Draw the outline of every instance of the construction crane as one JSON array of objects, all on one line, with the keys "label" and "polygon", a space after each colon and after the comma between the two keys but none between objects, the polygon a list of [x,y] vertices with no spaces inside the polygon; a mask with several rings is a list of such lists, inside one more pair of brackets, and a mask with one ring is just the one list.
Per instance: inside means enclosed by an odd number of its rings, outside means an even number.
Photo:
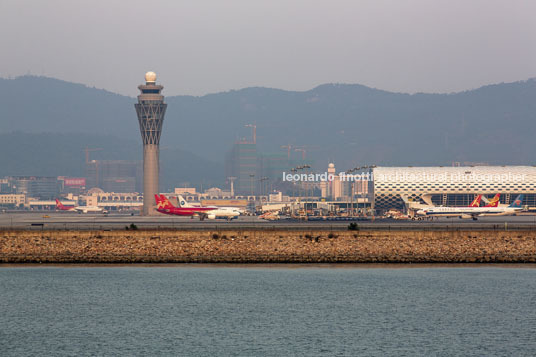
[{"label": "construction crane", "polygon": [[293,146],[289,144],[287,145],[280,146],[282,147],[280,148],[287,149],[287,152],[288,160],[290,160],[290,153]]},{"label": "construction crane", "polygon": [[302,154],[302,161],[304,161],[306,156],[306,149],[304,148],[295,148],[294,151],[299,152],[303,153]]},{"label": "construction crane", "polygon": [[296,146],[294,147],[294,151],[303,153],[302,154],[302,160],[304,161],[306,157],[306,152],[309,151],[309,152],[314,151],[314,150],[319,148],[318,146],[314,145],[308,145],[306,146]]},{"label": "construction crane", "polygon": [[245,127],[249,127],[252,128],[252,132],[253,144],[256,144],[256,124],[246,124]]},{"label": "construction crane", "polygon": [[86,166],[89,162],[89,154],[90,152],[103,150],[103,148],[90,148],[86,146],[85,150],[84,148],[85,154],[85,158]]}]

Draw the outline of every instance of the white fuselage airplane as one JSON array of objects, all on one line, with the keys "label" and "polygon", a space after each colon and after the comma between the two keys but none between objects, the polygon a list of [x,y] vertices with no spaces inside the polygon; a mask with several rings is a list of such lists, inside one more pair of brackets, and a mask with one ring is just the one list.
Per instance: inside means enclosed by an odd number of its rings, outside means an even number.
[{"label": "white fuselage airplane", "polygon": [[[211,210],[198,213],[197,214],[201,220],[208,219],[225,219],[230,220],[238,218],[242,214],[242,210],[238,208],[230,207],[226,207],[208,206],[204,208],[215,208]],[[179,207],[190,208],[194,208],[195,206],[189,203],[179,194],[178,201]]]},{"label": "white fuselage airplane", "polygon": [[108,212],[103,209],[104,208],[93,206],[76,206],[78,207],[74,207],[73,210],[79,213],[105,213]]},{"label": "white fuselage airplane", "polygon": [[471,218],[475,220],[480,216],[502,216],[513,215],[523,210],[522,205],[523,195],[519,195],[509,206],[505,207],[441,207],[431,206],[423,207],[416,212],[417,215],[431,217],[448,217]]},{"label": "white fuselage airplane", "polygon": [[61,203],[59,199],[56,199],[56,210],[62,211],[66,211],[82,213],[107,213],[107,211],[100,207],[94,206],[65,206]]},{"label": "white fuselage airplane", "polygon": [[210,211],[204,212],[203,213],[199,215],[200,219],[200,220],[207,219],[226,219],[230,221],[230,220],[238,218],[240,216],[240,212],[230,208],[217,208],[215,209]]}]

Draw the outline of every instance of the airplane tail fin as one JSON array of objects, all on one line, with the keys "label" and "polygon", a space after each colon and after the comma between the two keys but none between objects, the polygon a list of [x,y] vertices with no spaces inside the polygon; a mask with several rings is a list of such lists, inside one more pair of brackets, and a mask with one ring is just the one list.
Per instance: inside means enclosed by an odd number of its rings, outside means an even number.
[{"label": "airplane tail fin", "polygon": [[58,209],[62,209],[64,207],[61,202],[57,199],[55,200],[56,202],[56,208]]},{"label": "airplane tail fin", "polygon": [[488,201],[487,205],[484,207],[498,207],[500,198],[500,193],[497,193],[492,199]]},{"label": "airplane tail fin", "polygon": [[187,208],[190,207],[194,207],[190,204],[184,199],[182,195],[178,195],[178,201],[179,207]]},{"label": "airplane tail fin", "polygon": [[483,195],[478,195],[472,202],[469,206],[470,207],[479,207],[480,205],[481,200],[482,196]]},{"label": "airplane tail fin", "polygon": [[162,208],[166,209],[175,208],[170,202],[168,198],[164,195],[160,195],[160,204]]},{"label": "airplane tail fin", "polygon": [[517,198],[507,207],[514,208],[522,208],[522,204],[524,196],[525,195],[521,194],[517,196]]}]

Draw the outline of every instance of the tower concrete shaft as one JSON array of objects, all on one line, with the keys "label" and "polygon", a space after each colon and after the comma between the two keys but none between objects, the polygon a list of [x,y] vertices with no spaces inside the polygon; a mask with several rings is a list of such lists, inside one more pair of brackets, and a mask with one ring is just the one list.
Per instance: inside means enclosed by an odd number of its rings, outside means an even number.
[{"label": "tower concrete shaft", "polygon": [[159,194],[159,144],[165,112],[168,105],[164,103],[164,97],[161,93],[163,86],[155,85],[156,75],[152,72],[148,72],[145,77],[147,83],[138,87],[142,93],[138,97],[138,102],[135,106],[139,122],[143,145],[144,160],[143,167],[143,176],[144,198],[142,215],[153,215],[157,214],[156,209],[155,194]]}]

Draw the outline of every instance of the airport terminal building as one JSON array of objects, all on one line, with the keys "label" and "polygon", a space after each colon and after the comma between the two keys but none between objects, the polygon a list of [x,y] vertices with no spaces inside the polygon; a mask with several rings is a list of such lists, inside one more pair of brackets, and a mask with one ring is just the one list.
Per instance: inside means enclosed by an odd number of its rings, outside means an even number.
[{"label": "airport terminal building", "polygon": [[488,195],[501,194],[500,204],[508,204],[519,194],[525,194],[523,205],[536,208],[536,166],[475,166],[473,167],[377,167],[372,170],[373,178],[373,197],[374,209],[381,211],[393,208],[404,209],[403,195],[416,202],[448,206],[468,206],[478,194]]}]

